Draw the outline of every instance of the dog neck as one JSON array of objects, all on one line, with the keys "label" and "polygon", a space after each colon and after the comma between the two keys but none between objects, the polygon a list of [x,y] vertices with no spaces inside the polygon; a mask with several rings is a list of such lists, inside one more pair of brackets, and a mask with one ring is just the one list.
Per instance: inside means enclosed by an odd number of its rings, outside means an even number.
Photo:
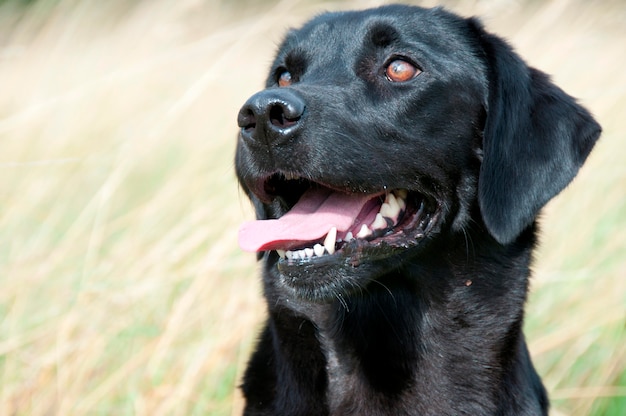
[{"label": "dog neck", "polygon": [[[502,400],[503,395],[516,396],[521,401],[536,394],[522,394],[526,390],[543,390],[530,362],[522,332],[523,306],[526,299],[531,247],[530,241],[527,247],[503,248],[502,258],[510,259],[508,264],[500,263],[497,255],[484,257],[477,253],[462,264],[447,263],[445,259],[436,263],[413,262],[381,276],[369,287],[327,303],[311,302],[284,298],[270,303],[270,325],[274,345],[277,349],[275,360],[285,360],[279,366],[278,377],[291,373],[290,378],[302,378],[301,372],[309,372],[310,380],[301,384],[300,389],[317,389],[306,393],[301,397],[316,397],[332,415],[349,414],[368,415],[393,409],[399,414],[410,413],[420,409],[439,414],[461,413],[469,408],[471,414],[494,414],[502,411],[502,402],[540,411],[541,403],[518,403]],[[517,252],[516,260],[510,263],[512,249]],[[281,379],[275,383],[280,394]],[[405,410],[396,406],[412,406]]]}]

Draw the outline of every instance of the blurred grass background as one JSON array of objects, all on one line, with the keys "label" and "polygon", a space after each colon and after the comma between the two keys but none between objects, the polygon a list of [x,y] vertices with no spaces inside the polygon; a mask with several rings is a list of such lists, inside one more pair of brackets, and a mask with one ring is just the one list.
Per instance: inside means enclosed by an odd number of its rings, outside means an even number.
[{"label": "blurred grass background", "polygon": [[[7,0],[0,2],[0,415],[237,415],[243,403],[237,387],[264,313],[254,256],[240,252],[236,243],[236,225],[253,214],[235,182],[233,167],[237,110],[247,97],[260,88],[275,47],[286,29],[321,11],[380,5],[380,1],[283,1],[155,0],[149,1]],[[461,14],[481,16],[489,29],[506,37],[530,63],[553,75],[556,82],[590,108],[605,128],[601,140],[575,182],[544,210],[542,244],[537,254],[526,328],[533,359],[551,394],[554,415],[626,415],[626,99],[626,4],[622,1],[563,1],[459,0],[442,3]],[[430,0],[413,4],[434,5]]]}]

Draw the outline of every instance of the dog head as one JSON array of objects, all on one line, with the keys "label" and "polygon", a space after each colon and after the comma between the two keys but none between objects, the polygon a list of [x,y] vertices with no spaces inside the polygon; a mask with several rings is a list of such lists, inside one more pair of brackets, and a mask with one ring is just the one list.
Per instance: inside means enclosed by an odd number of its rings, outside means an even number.
[{"label": "dog head", "polygon": [[540,72],[527,66],[503,40],[486,32],[477,20],[462,18],[440,9],[425,9],[407,6],[387,6],[372,10],[323,14],[287,34],[271,67],[265,88],[246,101],[238,116],[240,131],[236,155],[236,171],[241,185],[254,204],[258,221],[245,224],[239,233],[242,248],[263,253],[267,275],[278,284],[302,298],[322,300],[362,288],[382,274],[422,255],[433,242],[462,240],[468,229],[485,235],[492,243],[507,246],[532,225],[541,207],[569,183],[587,157],[601,130],[590,114]]}]

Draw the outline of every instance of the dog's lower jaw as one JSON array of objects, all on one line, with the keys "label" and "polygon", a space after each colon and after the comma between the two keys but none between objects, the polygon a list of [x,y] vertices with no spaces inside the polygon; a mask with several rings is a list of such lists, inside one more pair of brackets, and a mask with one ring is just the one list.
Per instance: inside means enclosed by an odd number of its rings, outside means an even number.
[{"label": "dog's lower jaw", "polygon": [[[378,281],[379,277],[399,269],[409,258],[414,257],[427,248],[432,237],[438,234],[442,226],[442,213],[439,208],[421,217],[420,232],[411,238],[404,236],[388,241],[379,241],[374,244],[354,238],[351,243],[332,255],[326,255],[313,261],[295,261],[280,259],[276,251],[264,252],[265,274],[274,286],[271,292],[284,292],[285,297],[306,302],[327,303],[337,300],[347,309],[347,304],[341,300],[352,295],[365,293],[369,285]],[[415,234],[415,226],[411,231]]]},{"label": "dog's lower jaw", "polygon": [[283,299],[292,299],[291,305],[300,303],[308,309],[312,309],[317,304],[323,305],[337,303],[347,311],[350,307],[342,300],[350,297],[354,294],[366,292],[367,287],[390,270],[396,269],[402,262],[392,254],[398,249],[391,248],[387,250],[379,250],[379,254],[384,251],[386,255],[379,259],[359,253],[342,259],[338,262],[330,261],[326,264],[304,264],[283,269],[276,265],[271,266],[267,273],[275,284],[271,292],[283,294]]}]

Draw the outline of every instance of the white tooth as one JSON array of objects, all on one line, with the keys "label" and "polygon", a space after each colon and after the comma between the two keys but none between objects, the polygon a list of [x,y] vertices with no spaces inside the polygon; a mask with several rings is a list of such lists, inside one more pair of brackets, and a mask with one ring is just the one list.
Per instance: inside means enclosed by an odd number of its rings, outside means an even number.
[{"label": "white tooth", "polygon": [[399,207],[397,200],[397,198],[392,194],[388,194],[388,201],[387,201],[391,207],[395,209],[397,207]]},{"label": "white tooth", "polygon": [[307,258],[306,254],[304,250],[299,250],[298,253],[299,258],[303,260]]},{"label": "white tooth", "polygon": [[320,244],[316,244],[313,248],[314,252],[316,256],[320,257],[324,255],[324,246],[323,246]]},{"label": "white tooth", "polygon": [[327,250],[329,254],[333,254],[335,251],[335,245],[337,233],[337,229],[336,227],[332,227],[329,231],[325,239],[323,244],[326,250]]},{"label": "white tooth", "polygon": [[388,216],[389,212],[391,208],[387,202],[386,202],[381,205],[379,212],[380,213],[384,216]]},{"label": "white tooth", "polygon": [[390,197],[389,204],[391,208],[394,215],[392,219],[394,223],[395,224],[401,211],[401,207],[398,201],[399,200],[392,195],[394,194],[390,194]]},{"label": "white tooth", "polygon": [[287,258],[287,259],[292,260],[294,257],[294,253],[291,251],[286,251],[285,254]]},{"label": "white tooth", "polygon": [[396,199],[400,211],[404,211],[406,207],[406,203],[405,199],[399,197],[397,198]]},{"label": "white tooth", "polygon": [[385,229],[388,227],[387,222],[380,213],[378,213],[374,221],[371,225],[371,229],[374,230],[380,230]]},{"label": "white tooth", "polygon": [[407,190],[398,190],[394,196],[394,198],[399,208],[399,212],[403,211],[406,207],[406,203],[405,199],[407,194]]},{"label": "white tooth", "polygon": [[276,251],[281,258],[284,259],[286,258],[286,251],[284,250],[277,249]]},{"label": "white tooth", "polygon": [[353,232],[348,232],[344,238],[344,241],[348,242],[354,239],[354,237],[352,233]]},{"label": "white tooth", "polygon": [[366,224],[363,224],[360,230],[357,234],[356,237],[362,239],[367,237],[372,234],[371,230],[368,228]]},{"label": "white tooth", "polygon": [[304,251],[306,255],[307,258],[309,258],[313,257],[314,253],[314,252],[313,248],[305,248]]},{"label": "white tooth", "polygon": [[391,193],[389,199],[388,197],[388,202],[383,203],[380,209],[380,213],[384,217],[389,218],[395,223],[397,219],[400,212],[400,207],[397,200]]},{"label": "white tooth", "polygon": [[384,217],[391,218],[393,219],[394,212],[392,207],[387,203],[383,203],[381,206],[379,213]]}]

